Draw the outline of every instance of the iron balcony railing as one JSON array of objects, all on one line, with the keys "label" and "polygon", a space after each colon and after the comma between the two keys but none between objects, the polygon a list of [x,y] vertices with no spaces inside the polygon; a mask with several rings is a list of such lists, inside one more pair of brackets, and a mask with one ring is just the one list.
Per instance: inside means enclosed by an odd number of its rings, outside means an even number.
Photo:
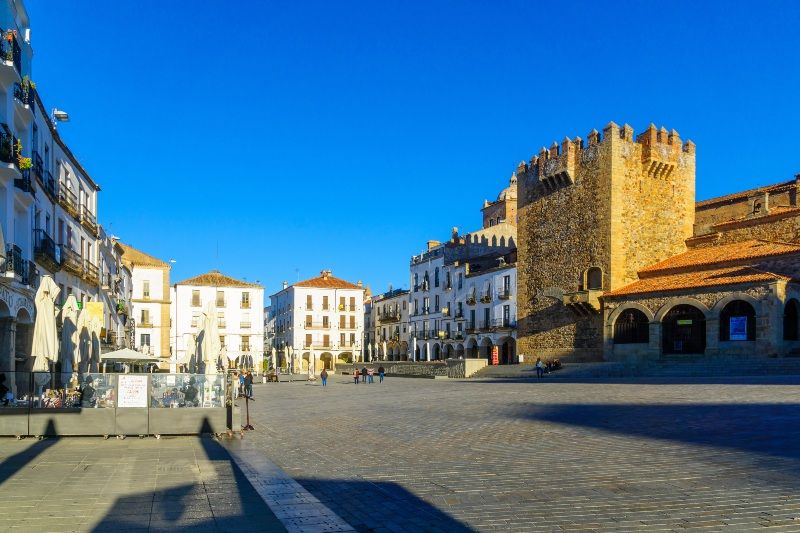
[{"label": "iron balcony railing", "polygon": [[464,315],[463,310],[456,310],[455,313],[455,318],[460,319],[464,317]]},{"label": "iron balcony railing", "polygon": [[511,293],[510,289],[500,289],[498,292],[498,298],[502,300],[506,300],[511,298]]},{"label": "iron balcony railing", "polygon": [[502,318],[497,319],[493,319],[491,323],[493,328],[497,328],[502,329],[512,328],[516,327],[516,322],[509,318],[506,319]]},{"label": "iron balcony railing", "polygon": [[18,156],[19,158],[17,138],[12,133],[8,125],[4,123],[0,123],[0,161],[18,166]]},{"label": "iron balcony railing", "polygon": [[14,83],[13,94],[14,98],[18,100],[23,104],[29,106],[33,113],[35,108],[34,103],[35,99],[34,94],[34,89],[28,84]]},{"label": "iron balcony railing", "polygon": [[249,322],[240,322],[240,329],[249,329],[252,327],[251,322],[247,321]]},{"label": "iron balcony railing", "polygon": [[399,312],[389,312],[378,315],[378,320],[382,322],[390,323],[399,321],[401,317]]},{"label": "iron balcony railing", "polygon": [[304,325],[306,329],[330,329],[330,323],[320,322],[311,322],[305,321]]},{"label": "iron balcony railing", "polygon": [[240,309],[250,309],[251,307],[251,305],[249,301],[241,301],[240,304]]},{"label": "iron balcony railing", "polygon": [[491,329],[492,327],[491,321],[480,321],[479,324],[479,329],[482,331],[487,331]]},{"label": "iron balcony railing", "polygon": [[83,271],[82,259],[80,255],[65,245],[61,245],[62,266],[67,270],[77,275],[81,275]]},{"label": "iron balcony railing", "polygon": [[55,181],[50,171],[48,170],[44,170],[42,180],[44,187],[45,192],[54,199],[57,198],[57,193]]},{"label": "iron balcony railing", "polygon": [[81,205],[80,210],[80,222],[88,229],[93,233],[97,234],[97,221],[95,215],[90,211],[86,205]]},{"label": "iron balcony railing", "polygon": [[38,229],[34,231],[34,250],[35,256],[40,262],[47,263],[55,269],[60,268],[61,262],[61,249],[49,235],[42,229]]},{"label": "iron balcony railing", "polygon": [[12,62],[19,76],[22,76],[21,67],[21,48],[17,40],[15,30],[6,30],[2,32],[2,37],[0,49],[0,53],[4,61]]},{"label": "iron balcony railing", "polygon": [[33,149],[31,157],[31,168],[34,178],[38,179],[43,182],[43,161],[41,157],[37,151]]},{"label": "iron balcony railing", "polygon": [[456,331],[454,334],[454,338],[457,340],[462,340],[464,336],[462,331]]},{"label": "iron balcony railing", "polygon": [[58,201],[71,215],[76,216],[78,215],[78,207],[76,195],[64,182],[60,182],[58,190]]},{"label": "iron balcony railing", "polygon": [[218,319],[218,328],[223,329],[227,328],[226,327],[226,321],[223,319]]},{"label": "iron balcony railing", "polygon": [[476,331],[476,327],[475,323],[470,321],[466,323],[465,331],[468,333],[473,333]]},{"label": "iron balcony railing", "polygon": [[6,259],[5,272],[12,272],[16,275],[21,277],[25,275],[26,267],[25,261],[22,257],[22,251],[20,247],[13,244],[8,244],[6,250]]},{"label": "iron balcony railing", "polygon": [[98,266],[94,264],[86,258],[83,265],[83,277],[86,281],[95,285],[99,285],[99,270]]},{"label": "iron balcony railing", "polygon": [[31,173],[30,169],[26,169],[21,171],[21,177],[14,180],[15,187],[23,191],[35,196],[35,189],[32,182]]},{"label": "iron balcony railing", "polygon": [[490,303],[492,300],[492,296],[490,292],[486,292],[481,295],[480,300],[483,303]]}]

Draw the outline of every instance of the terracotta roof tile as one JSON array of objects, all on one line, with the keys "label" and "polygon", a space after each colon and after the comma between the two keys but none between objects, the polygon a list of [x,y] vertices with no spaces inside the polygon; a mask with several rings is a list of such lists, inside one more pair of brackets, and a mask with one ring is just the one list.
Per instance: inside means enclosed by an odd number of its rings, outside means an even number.
[{"label": "terracotta roof tile", "polygon": [[762,240],[750,240],[730,244],[700,248],[692,248],[685,252],[639,270],[640,278],[649,277],[653,274],[657,275],[661,272],[694,267],[707,267],[728,263],[775,256],[800,253],[800,245]]},{"label": "terracotta roof tile", "polygon": [[166,262],[147,254],[128,245],[120,242],[119,244],[123,250],[122,261],[126,266],[150,266],[162,268],[165,267],[170,269],[170,265]]},{"label": "terracotta roof tile", "polygon": [[199,286],[230,287],[247,287],[260,288],[261,285],[240,280],[227,276],[216,270],[211,271],[185,280],[178,283],[178,285]]},{"label": "terracotta roof tile", "polygon": [[696,207],[704,207],[706,206],[749,197],[749,196],[764,192],[771,192],[795,184],[795,180],[764,186],[735,193],[705,200],[696,203]]},{"label": "terracotta roof tile", "polygon": [[774,217],[782,217],[794,214],[800,214],[800,207],[788,206],[778,206],[774,207],[771,207],[769,213],[764,213],[759,216],[755,216],[749,215],[730,219],[716,223],[711,226],[715,229],[721,229],[727,226],[741,224],[739,223],[752,221],[759,223],[764,220]]},{"label": "terracotta roof tile", "polygon": [[329,274],[312,278],[293,284],[293,286],[302,287],[330,288],[337,289],[363,289],[357,285],[333,276]]},{"label": "terracotta roof tile", "polygon": [[715,269],[666,275],[641,279],[621,288],[605,293],[603,297],[611,297],[636,294],[668,291],[706,287],[762,282],[769,282],[779,280],[791,280],[787,276],[759,270],[748,266],[733,266]]}]

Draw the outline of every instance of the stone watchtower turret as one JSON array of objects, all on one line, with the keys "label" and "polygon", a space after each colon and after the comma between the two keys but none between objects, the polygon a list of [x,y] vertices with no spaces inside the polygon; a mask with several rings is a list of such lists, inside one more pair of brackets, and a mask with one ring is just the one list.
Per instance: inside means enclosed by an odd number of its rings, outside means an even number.
[{"label": "stone watchtower turret", "polygon": [[634,139],[633,129],[627,125],[620,127],[611,122],[603,130],[602,136],[595,130],[589,133],[587,141],[566,138],[518,166],[518,336],[519,352],[527,357],[568,357],[574,360],[597,360],[602,357],[603,339],[601,296],[603,292],[621,287],[637,279],[637,271],[643,267],[684,251],[686,239],[692,236],[695,205],[695,145],[690,141],[683,143],[675,130],[658,129],[653,125]]}]

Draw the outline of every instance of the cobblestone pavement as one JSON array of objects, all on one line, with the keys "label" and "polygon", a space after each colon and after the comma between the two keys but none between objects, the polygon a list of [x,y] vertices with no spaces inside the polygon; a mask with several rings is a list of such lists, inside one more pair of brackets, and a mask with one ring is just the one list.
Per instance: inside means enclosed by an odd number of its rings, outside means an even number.
[{"label": "cobblestone pavement", "polygon": [[116,533],[158,531],[286,531],[281,524],[234,464],[225,450],[211,438],[184,437],[120,441],[86,437],[19,441],[9,438],[0,439],[0,532],[15,531],[33,532],[112,531]]},{"label": "cobblestone pavement", "polygon": [[800,380],[796,378],[764,378],[749,380],[661,382],[653,379],[645,383],[618,381],[579,383],[560,382],[467,381],[390,378],[384,384],[358,385],[338,375],[328,387],[304,383],[257,384],[250,415],[256,430],[245,437],[328,507],[360,531],[486,530],[619,531],[708,529],[748,530],[771,526],[779,530],[800,530]]}]

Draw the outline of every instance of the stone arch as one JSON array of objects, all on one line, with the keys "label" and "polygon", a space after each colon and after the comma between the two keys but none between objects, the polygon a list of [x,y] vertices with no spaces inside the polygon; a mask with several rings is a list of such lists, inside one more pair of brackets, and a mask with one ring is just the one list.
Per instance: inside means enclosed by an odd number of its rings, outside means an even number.
[{"label": "stone arch", "polygon": [[443,357],[444,359],[448,359],[453,357],[454,348],[452,344],[445,344],[443,347]]},{"label": "stone arch", "polygon": [[460,343],[456,345],[455,350],[455,357],[458,358],[464,358],[465,356],[465,349],[463,344],[461,343]]},{"label": "stone arch", "polygon": [[[756,327],[756,322],[758,315],[755,305],[743,299],[734,299],[727,303],[719,312],[719,341],[755,341],[757,336]],[[737,327],[737,331],[733,331],[734,319]],[[744,333],[745,338],[741,339],[741,333]],[[744,332],[740,331],[742,326],[744,326]]]},{"label": "stone arch", "polygon": [[301,367],[302,371],[306,372],[308,371],[311,364],[310,357],[310,352],[303,352],[301,358]]},{"label": "stone arch", "polygon": [[708,332],[706,327],[707,319],[707,312],[700,307],[689,303],[679,303],[670,307],[663,317],[661,323],[662,339],[662,353],[669,354],[704,354],[706,349]]},{"label": "stone arch", "polygon": [[783,329],[782,336],[784,341],[795,341],[800,340],[800,301],[796,298],[788,298],[784,306],[783,315]]},{"label": "stone arch", "polygon": [[441,349],[439,344],[435,342],[432,346],[432,350],[431,359],[433,360],[437,360],[441,359]]},{"label": "stone arch", "polygon": [[33,324],[33,320],[28,310],[24,307],[20,307],[17,311],[16,316],[16,322],[19,324]]},{"label": "stone arch", "polygon": [[337,359],[337,364],[350,364],[354,362],[352,352],[342,352],[338,354]]},{"label": "stone arch", "polygon": [[517,362],[516,353],[516,340],[511,336],[505,336],[498,339],[497,343],[499,354],[499,364],[513,364]]},{"label": "stone arch", "polygon": [[710,311],[707,306],[695,298],[687,297],[682,297],[678,298],[675,298],[668,301],[655,313],[653,320],[657,322],[662,322],[664,315],[675,306],[684,304],[694,306],[701,310],[707,319],[710,315]]},{"label": "stone arch", "polygon": [[493,235],[491,239],[491,245],[492,247],[496,247],[497,245],[497,239],[496,235]]},{"label": "stone arch", "polygon": [[[320,358],[321,365],[324,369],[328,370],[332,370],[332,364],[333,360],[331,352],[324,352],[320,354]],[[321,371],[323,368],[318,369]]]},{"label": "stone arch", "polygon": [[748,294],[740,292],[736,292],[727,295],[715,303],[714,307],[710,311],[709,317],[719,317],[719,316],[726,305],[736,300],[741,300],[750,304],[753,308],[757,318],[761,313],[761,302],[760,302]]},{"label": "stone arch", "polygon": [[636,302],[627,302],[620,305],[610,313],[606,324],[613,327],[620,314],[627,309],[637,309],[643,312],[650,322],[655,321],[655,315],[649,308]]},{"label": "stone arch", "polygon": [[404,360],[402,361],[408,360],[408,352],[409,354],[408,342],[404,341],[400,343],[400,351],[398,355],[398,360]]},{"label": "stone arch", "polygon": [[506,237],[502,236],[500,238],[500,247],[505,247],[505,238]]},{"label": "stone arch", "polygon": [[0,298],[0,318],[8,318],[12,316],[11,311],[9,306],[5,301]]},{"label": "stone arch", "polygon": [[484,358],[491,359],[491,350],[493,346],[492,340],[488,337],[484,337],[479,344],[479,358]]},{"label": "stone arch", "polygon": [[475,337],[471,337],[467,340],[466,347],[465,357],[470,358],[479,358],[478,349],[478,345],[477,341]]}]

